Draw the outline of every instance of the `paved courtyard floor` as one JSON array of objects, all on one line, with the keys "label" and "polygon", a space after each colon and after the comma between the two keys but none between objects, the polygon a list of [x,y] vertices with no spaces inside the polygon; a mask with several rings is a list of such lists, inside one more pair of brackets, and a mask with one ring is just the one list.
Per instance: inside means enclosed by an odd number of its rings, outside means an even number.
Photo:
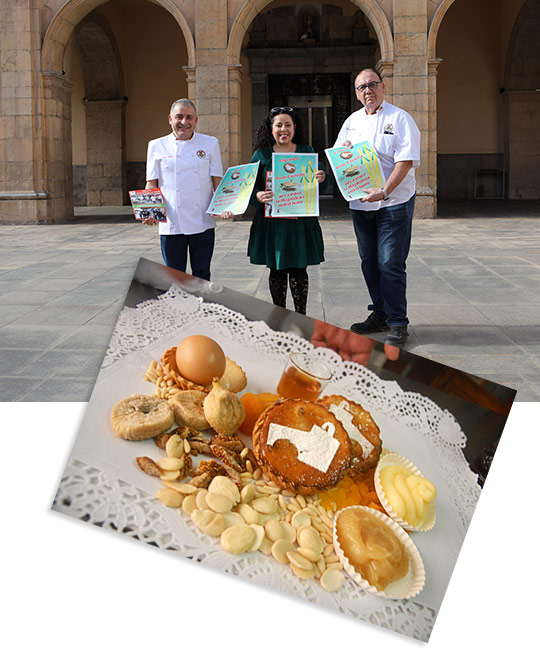
[{"label": "paved courtyard floor", "polygon": [[[75,220],[57,225],[1,226],[0,252],[0,401],[87,401],[140,256],[162,263],[156,230],[134,222],[130,208],[77,208]],[[516,401],[540,401],[540,202],[474,205],[454,203],[440,208],[441,219],[415,221],[408,265],[410,336],[405,349],[518,390]],[[344,212],[321,218],[327,260],[322,265],[308,269],[311,280],[307,314],[345,328],[366,317],[369,300],[361,272],[352,225]],[[267,268],[251,265],[246,256],[250,221],[218,222],[212,277],[229,288],[269,301]]]}]

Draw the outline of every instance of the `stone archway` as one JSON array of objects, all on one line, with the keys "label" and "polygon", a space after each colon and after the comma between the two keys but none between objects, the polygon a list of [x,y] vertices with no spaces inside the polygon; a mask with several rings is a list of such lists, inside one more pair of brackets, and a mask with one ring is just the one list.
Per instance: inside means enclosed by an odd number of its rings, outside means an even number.
[{"label": "stone archway", "polygon": [[540,199],[540,179],[538,173],[540,169],[540,95],[539,90],[540,78],[540,6],[536,0],[526,0],[513,27],[507,54],[504,79],[505,133],[505,156],[508,173],[507,180],[507,195],[509,199]]},{"label": "stone archway", "polygon": [[[70,70],[67,61],[71,54],[69,45],[73,35],[80,38],[81,32],[73,32],[80,23],[83,27],[83,42],[85,25],[94,22],[94,31],[108,51],[110,60],[114,62],[114,44],[107,36],[106,28],[95,19],[95,12],[85,23],[84,18],[108,0],[72,0],[65,3],[51,20],[46,30],[41,50],[41,69],[42,83],[41,114],[43,125],[40,164],[43,168],[43,184],[48,196],[45,222],[52,222],[66,219],[73,215],[73,189],[71,123],[71,94],[73,83],[65,72]],[[125,168],[123,164],[123,124],[124,104],[121,80],[117,74],[116,79],[102,78],[116,97],[88,99],[87,107],[90,111],[88,124],[94,136],[105,136],[107,124],[114,123],[114,131],[120,140],[110,150],[112,169],[96,168],[90,176],[95,183],[92,196],[89,200],[94,204],[121,204],[122,200],[112,198],[109,193],[111,184],[106,178],[112,175],[119,184],[119,198],[125,193]],[[186,45],[189,70],[195,67],[195,45],[192,32],[184,16],[176,4],[170,0],[152,0],[154,4],[161,6],[172,16],[180,28]],[[100,96],[99,85],[92,90],[96,95]],[[106,144],[102,138],[102,147],[95,152],[101,152]]]},{"label": "stone archway", "polygon": [[86,204],[90,206],[121,205],[126,199],[125,107],[123,72],[115,36],[108,23],[98,10],[93,10],[75,27],[74,44],[78,54],[83,76],[85,91],[84,101],[86,124],[87,163],[86,170]]},{"label": "stone archway", "polygon": [[[254,21],[264,8],[272,3],[272,0],[247,0],[238,13],[231,28],[227,48],[227,56],[229,75],[229,97],[237,100],[240,108],[241,87],[242,77],[244,70],[241,64],[242,44]],[[394,45],[391,27],[385,14],[376,0],[350,0],[352,5],[356,5],[373,26],[378,40],[380,51],[380,58],[378,66],[385,78],[388,98],[391,99],[392,91],[392,77],[394,54]],[[229,116],[229,149],[239,161],[241,148],[241,127],[246,127],[240,112]],[[258,76],[255,82],[258,86],[267,86],[267,75]],[[258,124],[261,117],[254,108],[253,124]],[[264,102],[260,105],[266,106],[268,102]],[[329,0],[327,4],[331,5],[333,1]],[[295,5],[294,0],[289,3]]]}]

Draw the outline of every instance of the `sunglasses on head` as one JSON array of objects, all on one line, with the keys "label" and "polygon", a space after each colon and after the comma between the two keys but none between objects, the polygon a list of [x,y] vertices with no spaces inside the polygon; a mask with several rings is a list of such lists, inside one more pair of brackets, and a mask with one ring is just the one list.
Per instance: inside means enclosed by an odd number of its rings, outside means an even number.
[{"label": "sunglasses on head", "polygon": [[286,106],[282,106],[284,107],[275,107],[270,110],[270,115],[273,116],[277,115],[281,113],[291,113],[294,111],[292,107]]}]

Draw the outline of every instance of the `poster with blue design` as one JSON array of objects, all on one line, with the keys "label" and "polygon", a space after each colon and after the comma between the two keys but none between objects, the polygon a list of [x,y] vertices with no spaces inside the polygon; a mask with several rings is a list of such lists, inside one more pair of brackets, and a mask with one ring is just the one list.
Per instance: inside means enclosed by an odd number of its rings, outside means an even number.
[{"label": "poster with blue design", "polygon": [[208,214],[219,215],[224,211],[229,211],[236,215],[240,215],[244,213],[247,208],[254,186],[259,165],[259,162],[230,167],[226,172],[215,192],[207,211]]},{"label": "poster with blue design", "polygon": [[318,155],[314,153],[272,153],[272,183],[273,187],[272,216],[277,217],[319,216],[319,205],[318,182],[316,178],[316,174],[318,167]]},{"label": "poster with blue design", "polygon": [[382,188],[386,182],[377,153],[368,140],[351,146],[342,146],[326,149],[325,151],[335,177],[338,187],[344,198],[348,201],[359,199],[366,195],[369,188]]}]

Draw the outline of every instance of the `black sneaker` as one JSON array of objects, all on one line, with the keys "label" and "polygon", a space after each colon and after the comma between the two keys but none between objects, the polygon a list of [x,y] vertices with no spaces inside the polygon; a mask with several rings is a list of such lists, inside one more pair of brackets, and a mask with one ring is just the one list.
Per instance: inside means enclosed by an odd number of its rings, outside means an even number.
[{"label": "black sneaker", "polygon": [[387,331],[389,328],[386,321],[387,318],[385,314],[374,311],[368,317],[365,321],[352,324],[350,328],[351,331],[358,334],[366,334],[376,332]]},{"label": "black sneaker", "polygon": [[388,334],[385,339],[385,344],[395,346],[401,348],[405,343],[409,334],[406,325],[399,326],[391,326]]}]

